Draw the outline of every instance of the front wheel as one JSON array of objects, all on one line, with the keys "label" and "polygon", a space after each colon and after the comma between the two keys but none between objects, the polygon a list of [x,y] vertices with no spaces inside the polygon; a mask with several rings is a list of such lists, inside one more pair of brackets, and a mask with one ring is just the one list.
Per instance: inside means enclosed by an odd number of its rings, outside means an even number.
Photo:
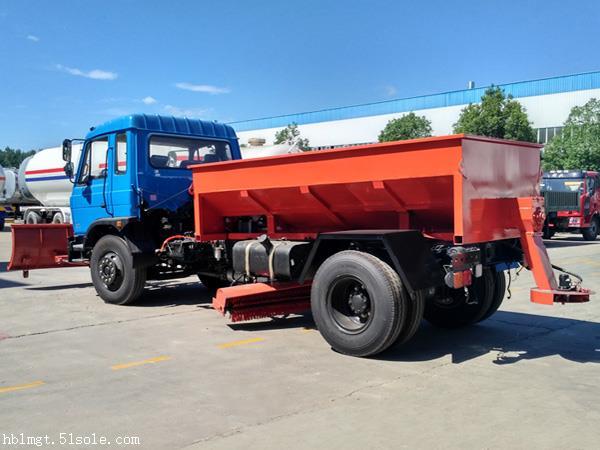
[{"label": "front wheel", "polygon": [[[386,263],[373,255],[357,251],[342,251],[328,258],[319,268],[314,277],[311,292],[311,308],[316,325],[321,334],[334,350],[344,354],[355,356],[371,356],[381,352],[398,340],[402,340],[415,330],[407,330],[406,336],[400,337],[407,320],[410,300],[401,282],[399,275]],[[420,314],[416,310],[415,321]]]},{"label": "front wheel", "polygon": [[130,304],[139,298],[142,293],[146,279],[146,272],[144,268],[134,268],[132,255],[127,244],[122,238],[112,235],[108,235],[101,238],[93,248],[90,263],[91,276],[95,288],[99,296],[107,303],[122,305]]},{"label": "front wheel", "polygon": [[555,232],[555,230],[548,227],[549,226],[544,226],[543,230],[542,231],[542,235],[543,239],[549,240],[550,239],[554,236]]},{"label": "front wheel", "polygon": [[594,218],[591,223],[589,227],[582,230],[582,233],[584,240],[589,241],[595,241],[598,235],[600,226],[599,224],[599,220],[598,218]]}]

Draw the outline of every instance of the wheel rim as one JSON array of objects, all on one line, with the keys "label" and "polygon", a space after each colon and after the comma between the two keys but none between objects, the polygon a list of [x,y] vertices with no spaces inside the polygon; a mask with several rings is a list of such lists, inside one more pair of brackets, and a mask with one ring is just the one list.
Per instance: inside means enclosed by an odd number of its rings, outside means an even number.
[{"label": "wheel rim", "polygon": [[373,304],[367,290],[362,282],[358,279],[354,277],[342,277],[335,281],[329,289],[327,297],[327,308],[330,316],[338,327],[347,333],[353,334],[360,333],[369,326],[373,316]]},{"label": "wheel rim", "polygon": [[120,258],[115,252],[107,252],[99,259],[98,273],[102,282],[106,288],[112,291],[119,289],[123,282],[123,266]]}]

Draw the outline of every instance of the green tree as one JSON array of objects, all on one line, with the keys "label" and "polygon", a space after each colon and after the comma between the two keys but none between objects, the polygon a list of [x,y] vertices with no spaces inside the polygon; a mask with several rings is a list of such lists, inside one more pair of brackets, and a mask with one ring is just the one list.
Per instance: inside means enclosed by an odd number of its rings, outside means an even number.
[{"label": "green tree", "polygon": [[600,100],[592,98],[585,105],[573,107],[565,123],[561,134],[552,139],[545,147],[543,155],[543,165],[546,170],[557,169],[567,169],[600,170]]},{"label": "green tree", "polygon": [[412,112],[399,118],[390,120],[378,136],[379,142],[388,142],[392,141],[412,139],[431,136],[432,130],[430,121],[425,116],[418,116]]},{"label": "green tree", "polygon": [[486,90],[479,104],[470,104],[462,110],[458,120],[454,125],[454,132],[478,135],[499,138],[532,142],[536,142],[536,134],[528,118],[525,108],[517,101],[512,99],[511,95],[506,96],[501,88],[492,86]]},{"label": "green tree", "polygon": [[300,138],[300,131],[296,123],[291,123],[285,128],[275,133],[275,137],[274,144],[287,144],[292,145],[296,144],[298,148],[304,151],[309,150],[310,148],[309,140],[305,138]]},{"label": "green tree", "polygon": [[19,167],[22,161],[28,157],[33,155],[36,152],[32,150],[31,151],[25,152],[19,149],[13,149],[7,146],[4,150],[0,150],[0,165],[3,167]]}]

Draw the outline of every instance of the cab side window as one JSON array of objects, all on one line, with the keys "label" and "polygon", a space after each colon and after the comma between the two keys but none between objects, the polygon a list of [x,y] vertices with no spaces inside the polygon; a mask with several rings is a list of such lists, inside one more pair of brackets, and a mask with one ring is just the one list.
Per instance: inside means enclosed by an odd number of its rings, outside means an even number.
[{"label": "cab side window", "polygon": [[105,178],[106,176],[108,141],[108,137],[102,137],[86,144],[84,159],[84,163],[78,182],[80,184],[85,184],[92,179]]},{"label": "cab side window", "polygon": [[597,187],[596,181],[596,177],[589,177],[586,179],[587,183],[587,193],[590,195],[592,195]]},{"label": "cab side window", "polygon": [[125,133],[121,133],[116,136],[115,168],[115,174],[122,174],[126,173],[127,169],[127,137]]}]

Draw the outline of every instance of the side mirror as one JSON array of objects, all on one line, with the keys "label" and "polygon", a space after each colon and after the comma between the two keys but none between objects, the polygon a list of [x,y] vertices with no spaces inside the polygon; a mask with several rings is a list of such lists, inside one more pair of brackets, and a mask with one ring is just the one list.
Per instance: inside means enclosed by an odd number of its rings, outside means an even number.
[{"label": "side mirror", "polygon": [[72,146],[72,141],[69,139],[65,139],[64,141],[63,139],[62,150],[62,157],[65,162],[69,162],[71,160]]},{"label": "side mirror", "polygon": [[74,170],[74,166],[72,162],[70,161],[69,161],[65,164],[64,169],[64,171],[67,176],[72,183],[73,180]]}]

